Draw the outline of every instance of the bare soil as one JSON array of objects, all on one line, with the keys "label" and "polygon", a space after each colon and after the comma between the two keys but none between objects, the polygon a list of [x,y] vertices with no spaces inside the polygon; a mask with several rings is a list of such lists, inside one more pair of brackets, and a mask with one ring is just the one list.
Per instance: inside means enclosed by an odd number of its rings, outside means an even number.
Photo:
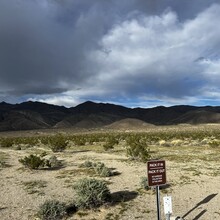
[{"label": "bare soil", "polygon": [[[77,180],[84,177],[88,177],[101,179],[107,182],[112,194],[113,202],[105,206],[100,207],[94,210],[81,210],[67,217],[68,220],[95,220],[114,220],[118,219],[123,220],[146,219],[148,220],[157,218],[155,189],[151,189],[147,191],[141,189],[140,182],[140,178],[146,176],[147,169],[146,164],[129,160],[122,151],[104,152],[98,152],[87,150],[81,150],[69,149],[60,153],[53,153],[47,150],[50,155],[55,155],[64,162],[65,166],[59,169],[53,170],[42,169],[40,170],[31,170],[24,168],[18,159],[30,154],[43,150],[36,147],[21,150],[5,149],[0,149],[0,153],[5,155],[7,159],[6,161],[9,166],[0,169],[0,220],[31,220],[38,219],[36,214],[41,203],[49,199],[55,199],[69,203],[74,200],[74,190],[72,186]],[[213,149],[207,146],[196,150],[190,150],[195,147],[167,148],[162,146],[150,149],[156,152],[155,156],[168,154],[166,161],[167,175],[167,186],[160,190],[161,202],[161,213],[162,219],[165,219],[163,208],[163,202],[162,198],[167,195],[172,196],[173,210],[173,216],[182,216],[186,220],[209,220],[220,219],[220,189],[219,185],[220,179],[220,166],[219,157],[212,158],[219,154],[218,149]],[[87,160],[104,162],[107,167],[113,168],[117,175],[111,177],[103,178],[99,177],[80,168],[78,166]],[[207,155],[206,160],[201,160],[198,155],[202,156]],[[182,154],[182,158],[172,159],[178,154]]]}]

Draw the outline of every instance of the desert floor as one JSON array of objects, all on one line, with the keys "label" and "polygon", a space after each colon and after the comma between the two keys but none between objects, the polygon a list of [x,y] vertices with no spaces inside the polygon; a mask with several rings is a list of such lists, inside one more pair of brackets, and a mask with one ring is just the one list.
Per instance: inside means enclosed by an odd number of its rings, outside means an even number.
[{"label": "desert floor", "polygon": [[[145,163],[130,160],[122,150],[116,148],[110,152],[101,151],[87,145],[83,147],[79,148],[73,146],[63,152],[54,153],[49,149],[45,149],[40,146],[18,150],[11,148],[0,148],[0,155],[5,158],[5,161],[8,166],[0,169],[0,220],[32,220],[37,219],[36,214],[40,204],[49,199],[55,199],[69,203],[74,200],[74,189],[71,187],[76,180],[85,177],[89,177],[101,179],[107,182],[111,192],[114,202],[105,206],[100,207],[94,210],[80,210],[66,218],[72,220],[82,219],[89,220],[111,220],[118,219],[122,220],[145,219],[157,219],[156,200],[155,190],[151,189],[147,191],[141,188],[140,183],[140,178],[147,176],[147,167]],[[163,208],[163,197],[167,195],[172,196],[173,212],[173,216],[180,216],[187,220],[207,220],[220,219],[220,149],[217,147],[211,147],[206,143],[201,146],[199,144],[189,145],[181,143],[174,146],[168,146],[163,144],[156,146],[150,146],[152,157],[166,159],[167,186],[160,190],[161,202],[161,213],[162,219],[165,219]],[[64,166],[59,169],[53,170],[42,169],[38,170],[30,170],[25,167],[17,160],[32,153],[37,153],[45,150],[49,155],[56,155],[58,159],[63,161]],[[87,160],[103,162],[108,167],[113,168],[117,175],[105,178],[94,175],[78,166]]]}]

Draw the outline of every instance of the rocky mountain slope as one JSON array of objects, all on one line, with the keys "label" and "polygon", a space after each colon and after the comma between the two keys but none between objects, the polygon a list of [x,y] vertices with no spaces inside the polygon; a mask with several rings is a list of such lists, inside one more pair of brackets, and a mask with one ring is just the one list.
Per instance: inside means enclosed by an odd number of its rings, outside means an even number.
[{"label": "rocky mountain slope", "polygon": [[88,101],[77,106],[69,108],[43,103],[30,101],[19,104],[10,104],[3,102],[0,103],[0,131],[23,130],[53,128],[65,128],[69,127],[82,128],[93,128],[105,126],[109,126],[114,123],[112,127],[119,126],[126,126],[122,123],[125,123],[124,119],[138,119],[133,121],[132,122],[132,127],[139,126],[141,122],[156,125],[168,125],[184,123],[194,124],[209,123],[220,123],[220,107],[215,107],[209,106],[201,107],[189,106],[185,105],[166,107],[160,106],[152,108],[128,108],[123,106],[105,103],[96,103]]}]

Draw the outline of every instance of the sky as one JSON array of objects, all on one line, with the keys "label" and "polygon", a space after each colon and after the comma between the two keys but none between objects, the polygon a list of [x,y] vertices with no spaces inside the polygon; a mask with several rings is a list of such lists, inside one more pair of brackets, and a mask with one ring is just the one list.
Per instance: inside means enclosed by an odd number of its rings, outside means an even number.
[{"label": "sky", "polygon": [[111,103],[132,107],[145,107],[181,105],[189,105],[202,106],[207,105],[220,106],[220,4],[219,0],[98,0],[0,0],[0,102],[19,103],[26,101],[37,101],[69,107],[75,106],[88,100],[96,102]]}]

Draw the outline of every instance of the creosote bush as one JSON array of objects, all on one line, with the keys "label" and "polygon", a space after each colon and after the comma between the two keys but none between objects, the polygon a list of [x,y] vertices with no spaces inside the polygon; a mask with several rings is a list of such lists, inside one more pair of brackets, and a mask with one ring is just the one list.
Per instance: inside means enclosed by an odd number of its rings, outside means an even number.
[{"label": "creosote bush", "polygon": [[219,147],[220,143],[220,141],[218,140],[213,140],[209,142],[209,145],[212,147]]},{"label": "creosote bush", "polygon": [[113,174],[110,168],[106,167],[104,163],[100,162],[96,163],[94,163],[90,161],[85,161],[84,163],[80,165],[80,167],[92,169],[96,172],[95,173],[102,177],[108,177],[113,175]]},{"label": "creosote bush", "polygon": [[60,134],[58,134],[52,137],[50,137],[49,142],[50,149],[54,152],[61,152],[65,150],[67,148],[68,142],[64,136]]},{"label": "creosote bush", "polygon": [[127,141],[127,145],[128,145],[126,149],[127,151],[127,155],[133,159],[138,160],[142,162],[147,162],[150,158],[149,148],[146,143],[145,139],[143,139],[139,137],[135,136],[130,136],[132,137],[127,138],[126,143]]},{"label": "creosote bush", "polygon": [[48,159],[46,159],[40,156],[31,154],[32,155],[26,156],[22,159],[19,159],[19,162],[23,164],[26,167],[30,169],[37,169],[45,167],[54,168],[61,167],[62,165],[61,161],[58,160],[56,156],[52,156]]},{"label": "creosote bush", "polygon": [[86,137],[83,135],[78,135],[74,137],[73,140],[74,144],[77,146],[84,146],[86,143]]},{"label": "creosote bush", "polygon": [[87,168],[92,168],[93,166],[93,162],[86,160],[85,162],[80,165],[80,167]]},{"label": "creosote bush", "polygon": [[1,138],[0,141],[0,146],[3,148],[8,148],[12,147],[15,141],[14,138]]},{"label": "creosote bush", "polygon": [[107,167],[106,167],[104,163],[99,162],[97,163],[93,163],[93,169],[95,170],[96,174],[100,175],[102,177],[107,177],[112,176],[112,174],[111,170]]},{"label": "creosote bush", "polygon": [[58,220],[63,218],[66,214],[66,204],[62,202],[56,201],[58,200],[46,200],[39,208],[38,215],[41,220]]},{"label": "creosote bush", "polygon": [[111,196],[110,191],[105,182],[101,181],[102,180],[84,178],[76,182],[74,186],[72,187],[75,189],[76,193],[76,199],[75,199],[77,207],[80,208],[94,208],[104,204],[109,201],[110,201]]},{"label": "creosote bush", "polygon": [[42,158],[36,155],[30,154],[32,155],[26,156],[22,159],[19,159],[19,162],[23,164],[26,167],[30,169],[39,169],[40,167],[44,167],[45,165],[45,159]]},{"label": "creosote bush", "polygon": [[110,136],[107,140],[105,144],[104,143],[103,147],[105,151],[112,149],[114,149],[114,146],[119,144],[119,143],[118,139],[113,136]]}]

